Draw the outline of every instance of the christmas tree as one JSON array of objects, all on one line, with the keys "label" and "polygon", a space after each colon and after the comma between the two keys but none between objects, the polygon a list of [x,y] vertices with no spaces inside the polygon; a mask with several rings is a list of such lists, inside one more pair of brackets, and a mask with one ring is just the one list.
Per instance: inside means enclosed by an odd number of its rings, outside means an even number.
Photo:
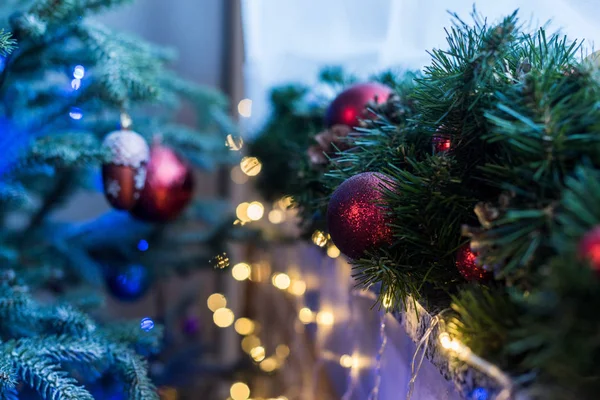
[{"label": "christmas tree", "polygon": [[327,241],[326,230],[334,243],[351,261],[358,286],[376,292],[379,306],[390,311],[415,309],[416,301],[432,314],[428,355],[444,353],[455,375],[465,366],[476,368],[493,380],[484,394],[507,400],[521,394],[540,399],[597,398],[600,370],[596,363],[600,348],[596,337],[600,323],[594,310],[600,303],[599,257],[600,227],[600,116],[597,109],[600,92],[599,72],[593,56],[584,59],[579,42],[543,30],[530,31],[522,27],[515,13],[492,25],[476,14],[472,24],[455,17],[444,49],[431,50],[431,63],[418,72],[385,72],[361,84],[338,68],[326,69],[320,79],[340,92],[336,99],[319,99],[311,88],[298,85],[277,88],[272,92],[273,116],[250,150],[263,164],[258,186],[268,200],[291,194],[299,213],[304,234]]},{"label": "christmas tree", "polygon": [[[100,324],[87,314],[101,304],[99,296],[105,286],[116,296],[124,300],[140,298],[151,284],[172,272],[226,265],[226,256],[209,263],[214,256],[223,253],[228,229],[232,223],[228,206],[220,200],[210,199],[191,202],[193,183],[192,166],[210,170],[235,158],[224,143],[235,130],[227,115],[227,101],[219,92],[185,81],[167,68],[175,56],[170,49],[154,46],[138,38],[115,32],[87,18],[128,1],[110,0],[9,0],[0,5],[0,98],[0,143],[3,151],[0,160],[0,256],[2,267],[0,278],[0,355],[0,399],[25,398],[33,389],[44,399],[80,399],[105,398],[93,389],[109,377],[129,399],[154,399],[159,397],[148,375],[146,357],[159,351],[162,329],[149,318],[128,322]],[[89,221],[75,223],[54,218],[54,214],[82,190],[96,190],[102,186],[108,200],[116,209]],[[174,121],[182,102],[193,106],[198,122],[193,128]]]}]

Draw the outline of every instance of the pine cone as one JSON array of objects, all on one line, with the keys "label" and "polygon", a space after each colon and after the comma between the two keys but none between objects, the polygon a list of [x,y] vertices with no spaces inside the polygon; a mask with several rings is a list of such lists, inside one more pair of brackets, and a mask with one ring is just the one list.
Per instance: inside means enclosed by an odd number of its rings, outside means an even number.
[{"label": "pine cone", "polygon": [[353,131],[350,127],[338,124],[316,135],[315,140],[317,144],[310,146],[307,151],[310,162],[313,166],[325,165],[329,161],[327,156],[331,157],[337,150],[345,150],[349,148],[348,142],[344,139]]},{"label": "pine cone", "polygon": [[396,124],[402,122],[408,110],[413,104],[403,102],[401,98],[397,93],[392,93],[385,102],[377,104],[378,103],[371,103],[368,105],[369,109],[372,109],[376,114],[384,117],[389,121]]}]

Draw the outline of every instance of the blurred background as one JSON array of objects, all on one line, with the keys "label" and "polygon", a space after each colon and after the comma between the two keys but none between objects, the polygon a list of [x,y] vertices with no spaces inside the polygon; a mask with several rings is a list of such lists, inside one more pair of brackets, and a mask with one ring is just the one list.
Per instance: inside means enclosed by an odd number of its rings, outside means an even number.
[{"label": "blurred background", "polygon": [[[372,298],[349,295],[350,267],[335,252],[326,257],[311,244],[289,244],[274,248],[232,244],[228,256],[232,267],[224,271],[209,270],[172,278],[155,286],[142,299],[131,304],[109,299],[108,313],[126,317],[162,316],[167,309],[182,306],[184,317],[171,322],[174,335],[212,348],[201,369],[191,370],[173,368],[176,374],[187,375],[180,387],[160,386],[163,399],[330,399],[368,399],[376,381],[380,381],[379,399],[405,398],[414,346],[395,319],[388,319],[382,334],[381,325],[386,318],[371,310]],[[173,67],[182,77],[222,90],[230,99],[232,116],[239,122],[244,140],[251,141],[269,115],[268,94],[272,86],[288,82],[315,83],[320,69],[336,64],[361,77],[392,67],[418,69],[428,61],[427,49],[444,46],[445,28],[451,24],[448,9],[470,22],[473,0],[455,0],[326,0],[281,1],[277,0],[140,0],[102,17],[102,23],[176,49],[180,56]],[[582,38],[589,51],[600,32],[596,18],[600,13],[596,0],[508,0],[502,1],[477,1],[477,11],[492,21],[519,8],[522,22],[534,26],[551,21],[550,30],[561,30],[571,38]],[[197,196],[229,197],[232,207],[244,204],[242,215],[269,235],[294,236],[293,213],[285,209],[285,203],[264,204],[252,188],[252,179],[261,169],[242,164],[231,169],[197,176]],[[419,375],[413,399],[454,399],[460,398],[432,365],[425,365]],[[101,192],[79,194],[59,216],[69,219],[88,219],[109,209]],[[191,122],[192,114],[183,110],[179,117],[182,122]],[[383,335],[388,345],[376,361]],[[152,362],[155,372],[167,367],[158,360]],[[216,315],[216,309],[227,309],[231,314]]]}]

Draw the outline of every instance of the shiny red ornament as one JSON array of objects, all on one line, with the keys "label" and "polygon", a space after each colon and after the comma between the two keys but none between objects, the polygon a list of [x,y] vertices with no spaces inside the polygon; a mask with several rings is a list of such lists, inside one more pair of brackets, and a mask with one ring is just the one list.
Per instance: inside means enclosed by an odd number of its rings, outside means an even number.
[{"label": "shiny red ornament", "polygon": [[379,104],[385,102],[393,92],[391,88],[379,83],[364,83],[354,85],[340,93],[332,102],[327,109],[325,118],[327,127],[331,127],[339,124],[354,127],[361,125],[359,120],[373,118],[374,115],[367,110],[367,105],[372,102]]},{"label": "shiny red ornament", "polygon": [[594,270],[600,273],[600,226],[596,226],[586,233],[579,242],[578,249],[579,256],[584,259],[587,260]]},{"label": "shiny red ornament", "polygon": [[144,138],[135,132],[127,130],[120,130],[111,133],[105,137],[102,145],[108,156],[108,161],[102,165],[102,177],[105,195],[110,204],[116,209],[129,210],[134,207],[144,186],[146,170],[146,165],[149,159],[149,147]]},{"label": "shiny red ornament", "polygon": [[432,143],[434,154],[443,153],[448,152],[451,148],[451,141],[448,135],[440,134],[437,133],[433,135],[432,139]]},{"label": "shiny red ornament", "polygon": [[192,168],[170,148],[160,145],[155,145],[151,148],[149,161],[147,168],[145,185],[137,202],[131,213],[134,217],[151,222],[165,222],[173,219],[180,215],[192,198],[194,185],[194,180]]},{"label": "shiny red ornament", "polygon": [[383,174],[367,172],[353,176],[342,183],[334,192],[328,204],[327,216],[328,230],[332,240],[342,253],[353,259],[357,259],[363,256],[365,252],[382,246],[390,245],[393,240],[392,230],[389,226],[391,220],[381,205],[383,198],[382,188],[388,187],[389,177]]},{"label": "shiny red ornament", "polygon": [[457,252],[456,259],[456,266],[460,274],[468,281],[477,281],[482,282],[490,280],[493,276],[491,272],[486,270],[482,267],[477,265],[477,254],[472,251],[468,243],[460,247]]}]

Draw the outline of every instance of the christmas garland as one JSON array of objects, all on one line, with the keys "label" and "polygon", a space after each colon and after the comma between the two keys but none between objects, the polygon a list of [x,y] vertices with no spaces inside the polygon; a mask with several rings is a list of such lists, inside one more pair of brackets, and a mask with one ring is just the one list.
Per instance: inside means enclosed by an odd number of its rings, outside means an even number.
[{"label": "christmas garland", "polygon": [[[251,145],[251,153],[262,161],[263,169],[257,185],[268,199],[291,195],[298,209],[305,234],[326,230],[337,247],[351,259],[355,276],[361,287],[378,289],[380,305],[392,310],[406,309],[413,298],[444,324],[437,337],[449,351],[465,349],[479,359],[491,361],[510,375],[517,391],[533,398],[554,399],[595,398],[600,386],[600,369],[596,361],[600,355],[600,319],[595,312],[600,304],[600,201],[600,75],[593,62],[581,61],[579,44],[541,29],[532,33],[521,29],[516,13],[491,26],[475,15],[472,26],[455,17],[453,26],[448,31],[448,48],[431,50],[432,62],[419,73],[385,73],[364,84],[355,84],[338,69],[327,69],[320,78],[324,85],[314,89],[293,85],[273,90],[273,116],[258,139]],[[341,92],[331,103],[320,100],[325,87]],[[463,362],[459,351],[453,351],[457,362]]]}]

